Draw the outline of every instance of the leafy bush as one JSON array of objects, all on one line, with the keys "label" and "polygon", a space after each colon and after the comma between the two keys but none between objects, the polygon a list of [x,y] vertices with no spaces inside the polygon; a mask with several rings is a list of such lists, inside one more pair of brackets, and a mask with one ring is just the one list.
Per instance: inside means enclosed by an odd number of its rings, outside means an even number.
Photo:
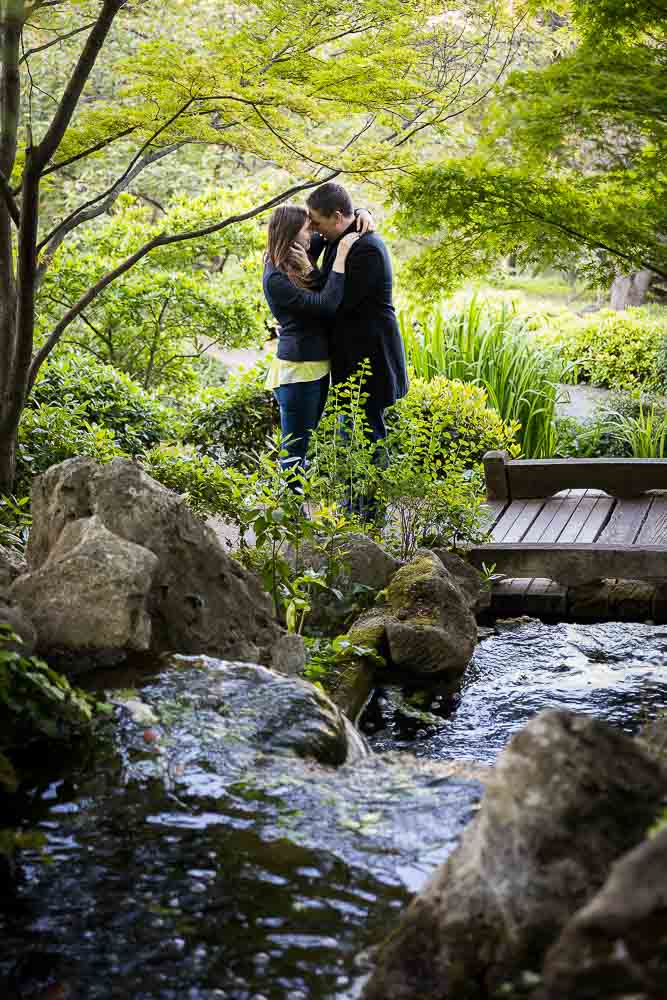
[{"label": "leafy bush", "polygon": [[555,444],[553,425],[559,382],[563,381],[564,365],[556,351],[537,347],[529,333],[525,319],[519,316],[514,307],[504,302],[485,301],[474,297],[462,305],[455,302],[430,311],[415,311],[401,316],[401,326],[409,361],[417,376],[428,380],[440,376],[477,385],[486,391],[489,402],[507,422],[517,427],[517,436],[524,454],[529,457],[545,457],[552,454]]},{"label": "leafy bush", "polygon": [[272,394],[265,389],[266,364],[261,362],[253,368],[234,373],[221,388],[205,390],[193,405],[184,438],[186,443],[195,445],[201,454],[214,458],[221,463],[246,468],[252,466],[252,454],[263,450],[277,422],[277,413]]},{"label": "leafy bush", "polygon": [[37,409],[25,409],[20,423],[17,457],[17,489],[21,492],[29,492],[32,476],[41,474],[51,466],[72,457],[84,455],[103,463],[125,454],[118,446],[112,429],[89,423],[85,417],[85,404],[70,408],[61,406],[42,404]]},{"label": "leafy bush", "polygon": [[110,365],[71,354],[66,354],[50,361],[43,367],[28,402],[29,407],[38,408],[44,405],[53,410],[60,407],[65,411],[75,411],[79,420],[111,430],[116,447],[121,451],[135,457],[174,432],[174,414],[126,375]]},{"label": "leafy bush", "polygon": [[27,543],[28,535],[32,520],[30,505],[31,499],[27,494],[21,497],[10,496],[0,496],[0,546],[11,550],[22,551]]},{"label": "leafy bush", "polygon": [[471,468],[478,464],[487,450],[506,450],[515,458],[520,452],[518,441],[519,426],[517,421],[505,421],[491,404],[483,387],[439,376],[429,380],[418,378],[412,380],[408,393],[390,412],[390,426],[398,429],[412,451],[419,449],[427,458],[429,464],[445,466],[453,464],[461,468]]},{"label": "leafy bush", "polygon": [[486,396],[481,388],[441,379],[415,380],[407,396],[392,409],[387,442],[371,442],[365,424],[363,394],[358,376],[332,391],[324,418],[313,438],[311,489],[326,503],[334,500],[368,519],[385,516],[389,525],[386,539],[402,558],[409,558],[418,546],[427,542],[453,546],[478,540],[482,495],[478,463],[487,449],[505,448],[514,454],[518,451],[512,428],[505,425],[497,413],[486,406]]},{"label": "leafy bush", "polygon": [[662,390],[667,386],[667,317],[664,310],[647,307],[638,307],[619,312],[607,309],[582,317],[563,317],[552,327],[539,331],[537,335],[541,342],[557,346],[569,366],[565,376],[572,382],[587,382],[617,390],[647,389]]},{"label": "leafy bush", "polygon": [[148,474],[166,487],[182,495],[190,507],[201,516],[217,515],[237,521],[241,508],[242,495],[248,489],[248,476],[232,468],[224,468],[211,458],[199,455],[191,448],[179,446],[162,446],[152,449],[144,455],[141,461]]},{"label": "leafy bush", "polygon": [[96,712],[107,710],[91,696],[79,689],[71,686],[67,679],[50,668],[46,663],[34,656],[25,657],[7,645],[17,643],[17,638],[8,627],[0,623],[0,744],[5,748],[21,745],[26,741],[42,738],[57,739],[69,739],[90,730]]}]

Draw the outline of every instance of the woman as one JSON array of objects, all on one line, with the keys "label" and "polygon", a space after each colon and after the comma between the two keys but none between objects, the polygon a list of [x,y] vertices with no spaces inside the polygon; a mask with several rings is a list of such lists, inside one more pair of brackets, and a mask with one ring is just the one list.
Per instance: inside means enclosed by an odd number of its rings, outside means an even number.
[{"label": "woman", "polygon": [[279,404],[283,445],[286,456],[282,460],[283,468],[298,470],[303,469],[311,433],[318,424],[325,406],[330,377],[327,323],[341,303],[343,297],[345,261],[352,245],[360,237],[357,233],[345,235],[339,242],[334,265],[323,288],[317,290],[319,274],[307,257],[311,234],[307,211],[297,206],[285,205],[277,208],[270,219],[263,282],[264,292],[270,309],[280,326],[277,355],[269,370],[265,386],[272,389]]}]

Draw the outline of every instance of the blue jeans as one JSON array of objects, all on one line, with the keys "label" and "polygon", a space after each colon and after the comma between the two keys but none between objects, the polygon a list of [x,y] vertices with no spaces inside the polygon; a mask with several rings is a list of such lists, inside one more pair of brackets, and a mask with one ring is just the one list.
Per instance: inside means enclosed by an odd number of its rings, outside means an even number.
[{"label": "blue jeans", "polygon": [[320,379],[312,381],[287,384],[274,389],[274,395],[279,405],[282,437],[282,450],[288,453],[281,460],[282,469],[293,469],[298,472],[304,468],[310,437],[320,420],[326,403],[330,380],[329,374]]}]

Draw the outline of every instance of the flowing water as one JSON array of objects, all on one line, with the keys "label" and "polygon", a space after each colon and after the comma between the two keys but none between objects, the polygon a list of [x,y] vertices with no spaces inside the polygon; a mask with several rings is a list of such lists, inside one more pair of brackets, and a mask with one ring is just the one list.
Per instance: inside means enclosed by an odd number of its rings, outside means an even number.
[{"label": "flowing water", "polygon": [[536,620],[519,620],[496,625],[496,633],[479,644],[458,694],[451,698],[435,690],[423,693],[379,688],[364,718],[363,730],[375,752],[404,748],[421,757],[439,760],[472,760],[491,764],[508,739],[542,709],[560,709],[590,714],[632,734],[646,721],[667,708],[667,628],[656,625],[619,623],[546,625]]},{"label": "flowing water", "polygon": [[482,787],[471,778],[452,776],[440,761],[455,759],[491,763],[504,744],[537,710],[556,707],[591,713],[631,732],[667,705],[667,629],[643,624],[547,625],[530,620],[503,627],[480,644],[457,698],[420,690],[379,689],[361,724],[376,754],[335,769],[290,756],[253,752],[234,731],[223,738],[211,728],[210,708],[188,697],[189,677],[150,679],[140,693],[146,707],[160,712],[161,741],[154,744],[144,724],[122,712],[105,745],[77,761],[45,760],[20,807],[21,822],[45,835],[45,847],[22,852],[22,880],[0,907],[0,996],[137,1000],[284,1000],[356,997],[364,980],[363,950],[384,936],[411,895],[453,848],[477,807]]}]

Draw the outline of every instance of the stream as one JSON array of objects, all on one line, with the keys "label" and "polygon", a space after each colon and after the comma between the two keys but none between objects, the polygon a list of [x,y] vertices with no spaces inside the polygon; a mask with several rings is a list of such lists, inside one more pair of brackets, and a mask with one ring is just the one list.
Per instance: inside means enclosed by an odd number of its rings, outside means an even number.
[{"label": "stream", "polygon": [[193,694],[194,665],[175,674],[117,677],[126,699],[140,698],[146,712],[159,711],[160,742],[146,738],[152,731],[123,709],[99,747],[65,760],[39,760],[34,781],[20,804],[20,824],[43,835],[43,846],[21,852],[22,877],[14,893],[0,902],[0,988],[0,996],[57,1000],[214,1000],[310,1000],[358,997],[365,977],[365,951],[387,933],[412,894],[453,849],[479,804],[483,788],[473,776],[444,767],[445,760],[491,764],[508,739],[542,708],[562,708],[589,713],[631,733],[667,706],[667,628],[643,624],[546,625],[530,619],[500,624],[479,646],[455,698],[436,690],[378,688],[360,723],[374,753],[335,769],[293,756],[258,752],[232,730],[221,737],[207,705]]}]

